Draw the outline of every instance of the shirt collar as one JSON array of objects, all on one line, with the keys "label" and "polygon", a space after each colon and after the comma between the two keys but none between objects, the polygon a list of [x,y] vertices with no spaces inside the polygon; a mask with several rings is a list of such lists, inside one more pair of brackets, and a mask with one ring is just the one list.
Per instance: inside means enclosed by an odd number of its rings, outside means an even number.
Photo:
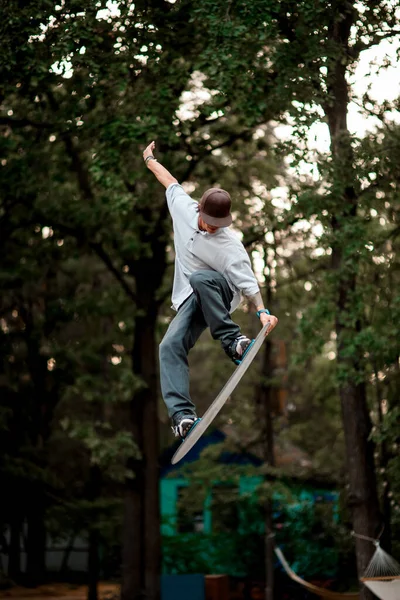
[{"label": "shirt collar", "polygon": [[220,228],[217,232],[213,234],[209,234],[208,232],[200,230],[198,222],[199,216],[199,214],[196,210],[196,214],[193,217],[190,222],[191,227],[195,230],[197,231],[204,236],[207,236],[214,237],[219,234],[222,230],[224,228]]},{"label": "shirt collar", "polygon": [[197,231],[203,235],[207,235],[207,232],[205,231],[200,230],[198,222],[199,216],[199,214],[196,210],[196,213],[192,219],[190,223],[190,224],[193,228],[193,229]]}]

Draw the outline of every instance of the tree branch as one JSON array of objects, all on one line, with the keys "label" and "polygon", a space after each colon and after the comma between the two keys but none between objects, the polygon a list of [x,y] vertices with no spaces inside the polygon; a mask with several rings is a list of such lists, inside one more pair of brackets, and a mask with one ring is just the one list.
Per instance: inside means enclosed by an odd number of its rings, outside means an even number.
[{"label": "tree branch", "polygon": [[[109,255],[105,250],[103,246],[100,242],[87,242],[87,235],[85,231],[79,228],[55,222],[50,218],[52,226],[69,235],[76,238],[80,243],[85,244],[95,252],[120,284],[130,299],[138,305],[138,300],[135,293],[127,283],[119,271],[114,265]],[[48,217],[46,221],[50,221]],[[41,214],[41,218],[43,218]]]},{"label": "tree branch", "polygon": [[[72,162],[72,166],[77,176],[78,183],[83,199],[92,203],[95,198],[90,182],[88,171],[84,167],[83,162],[70,136],[68,135],[63,135],[67,153],[70,157]],[[103,262],[119,283],[130,299],[138,305],[138,298],[134,292],[127,283],[119,271],[114,265],[110,257],[100,242],[88,242],[89,247],[93,249],[98,256]]]},{"label": "tree branch", "polygon": [[63,137],[66,149],[69,156],[71,160],[73,169],[76,173],[79,187],[85,200],[89,201],[92,203],[94,199],[94,195],[91,187],[88,173],[86,169],[84,168],[83,163],[78,151],[75,146],[70,136],[66,134]]},{"label": "tree branch", "polygon": [[361,52],[379,44],[382,40],[390,38],[400,34],[400,30],[392,29],[394,30],[389,31],[382,35],[380,35],[377,33],[372,37],[370,41],[366,43],[361,41],[358,42],[352,46],[349,50],[350,57],[356,60]]},{"label": "tree branch", "polygon": [[127,283],[124,278],[112,262],[109,256],[100,243],[94,242],[90,242],[89,247],[93,249],[117,280],[120,284],[130,299],[138,306],[139,304],[137,296]]}]

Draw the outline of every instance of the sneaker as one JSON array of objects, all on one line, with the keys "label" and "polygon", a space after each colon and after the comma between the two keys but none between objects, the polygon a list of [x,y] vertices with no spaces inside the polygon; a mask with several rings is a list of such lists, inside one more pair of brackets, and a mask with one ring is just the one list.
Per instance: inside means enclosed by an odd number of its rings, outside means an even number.
[{"label": "sneaker", "polygon": [[235,364],[239,365],[242,361],[246,353],[250,348],[254,341],[250,339],[246,336],[242,335],[235,339],[230,348],[229,355]]},{"label": "sneaker", "polygon": [[196,423],[196,422],[200,420],[196,415],[181,415],[183,416],[178,416],[177,420],[173,420],[174,423],[172,427],[175,437],[179,437],[184,440],[192,428]]}]

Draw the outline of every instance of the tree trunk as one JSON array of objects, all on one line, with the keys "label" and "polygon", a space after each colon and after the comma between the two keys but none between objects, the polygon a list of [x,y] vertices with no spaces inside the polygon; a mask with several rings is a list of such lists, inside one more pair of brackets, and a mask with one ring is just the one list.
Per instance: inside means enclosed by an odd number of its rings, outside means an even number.
[{"label": "tree trunk", "polygon": [[[332,258],[333,270],[337,273],[338,293],[336,308],[337,359],[339,373],[344,374],[339,381],[339,394],[341,402],[345,441],[349,487],[348,503],[352,513],[353,530],[357,533],[372,537],[376,535],[380,521],[380,515],[376,483],[373,445],[369,438],[371,431],[371,424],[368,411],[365,379],[356,348],[349,352],[352,339],[360,333],[360,320],[357,325],[351,325],[353,319],[349,318],[357,285],[356,264],[349,269],[343,254],[342,244],[334,244],[332,248]],[[373,553],[373,547],[369,542],[356,538],[356,549],[358,576],[362,575]],[[333,230],[343,243],[342,229],[344,221],[342,213],[341,219],[333,219]],[[362,600],[373,600],[373,595],[364,587],[361,593]],[[355,205],[353,210],[347,214],[348,220],[356,216]]]},{"label": "tree trunk", "polygon": [[[258,405],[260,422],[262,426],[263,460],[266,465],[275,467],[273,423],[272,396],[272,390],[269,380],[273,372],[271,347],[271,343],[268,338],[264,344],[264,350],[262,354],[262,361],[261,382],[258,393]],[[265,506],[264,516],[265,522],[265,530],[264,534],[265,538],[265,600],[273,600],[274,596],[274,551],[272,509],[272,499],[267,499]],[[265,305],[268,309],[271,303],[272,297],[269,279],[267,276],[264,295]],[[264,255],[265,264],[267,264],[267,253],[265,248]],[[268,474],[265,479],[268,480]]]},{"label": "tree trunk", "polygon": [[[34,455],[34,463],[44,473],[47,467],[46,444],[51,432],[51,423],[54,409],[59,399],[57,389],[49,386],[47,363],[46,357],[42,355],[40,345],[40,326],[35,323],[33,306],[28,303],[25,307],[21,305],[19,309],[26,325],[25,332],[25,338],[27,350],[27,361],[33,386],[33,416],[29,431],[29,435]],[[43,582],[46,576],[46,548],[47,536],[45,518],[47,503],[45,488],[44,477],[37,476],[30,486],[30,496],[26,514],[27,522],[27,541],[26,545],[27,559],[26,575],[29,585],[36,586]],[[49,325],[46,321],[43,328]]]},{"label": "tree trunk", "polygon": [[135,395],[130,406],[130,424],[132,433],[141,453],[141,459],[134,461],[131,465],[135,473],[134,479],[128,481],[126,486],[123,540],[123,559],[122,600],[160,600],[161,545],[159,503],[159,433],[158,410],[158,387],[155,328],[156,324],[156,311],[149,308],[146,315],[138,316],[136,320],[134,346],[132,355],[134,372],[143,379],[144,385]]},{"label": "tree trunk", "polygon": [[87,595],[88,600],[97,600],[98,596],[99,568],[100,568],[99,557],[99,536],[96,530],[91,529],[89,532],[88,547],[88,597]]},{"label": "tree trunk", "polygon": [[[19,514],[13,514],[10,526],[10,541],[8,547],[8,576],[13,582],[18,582],[21,572],[21,520]],[[20,510],[18,506],[16,510]]]},{"label": "tree trunk", "polygon": [[[333,24],[332,36],[338,47],[338,56],[330,64],[328,76],[331,104],[325,107],[330,132],[333,175],[332,208],[332,225],[334,241],[332,248],[332,266],[337,284],[336,321],[337,345],[337,363],[340,374],[339,387],[344,429],[349,487],[348,502],[351,509],[353,529],[356,533],[372,537],[376,535],[380,521],[380,515],[376,483],[373,445],[369,440],[371,429],[367,403],[365,378],[358,347],[351,347],[354,339],[360,333],[362,316],[354,301],[357,289],[357,272],[358,266],[357,251],[350,251],[354,241],[352,226],[357,220],[357,188],[351,142],[347,124],[348,88],[346,77],[347,64],[345,59],[354,16],[351,4],[342,2],[338,10],[342,17]],[[356,538],[356,551],[358,575],[362,575],[373,553],[373,547],[369,542]],[[361,600],[373,600],[373,595],[363,586],[361,593]]]},{"label": "tree trunk", "polygon": [[[340,394],[344,426],[349,487],[348,504],[351,510],[353,529],[355,533],[361,534],[372,538],[376,537],[381,520],[377,494],[373,451],[373,447],[369,439],[371,428],[366,402],[365,387],[361,384],[357,385],[350,382],[340,386]],[[356,538],[356,550],[358,574],[361,577],[371,558],[374,549],[371,543]],[[361,599],[374,598],[365,587],[362,591]]]},{"label": "tree trunk", "polygon": [[[88,600],[97,600],[98,596],[98,584],[100,576],[99,545],[99,533],[96,527],[89,527],[88,546],[88,565],[87,569],[88,581]],[[90,467],[90,473],[87,491],[87,496],[89,501],[94,502],[101,496],[101,470],[96,466]]]},{"label": "tree trunk", "polygon": [[[392,532],[391,522],[392,520],[392,511],[390,495],[391,491],[389,482],[385,481],[381,499],[381,503],[383,516],[383,522],[384,528],[380,540],[383,547],[390,554],[392,550],[392,542],[391,544]],[[382,407],[383,397],[381,385],[379,379],[378,368],[374,363],[375,387],[376,391],[377,411],[379,423],[381,427],[383,423],[383,414]],[[382,440],[380,444],[380,449],[379,464],[381,469],[385,469],[390,459],[390,454],[385,440]]]},{"label": "tree trunk", "polygon": [[[263,451],[265,464],[273,467],[275,464],[273,430],[273,419],[271,401],[271,386],[267,383],[262,383],[260,391],[260,406],[264,412],[263,421],[263,441],[264,449]],[[265,510],[265,574],[266,578],[265,595],[265,600],[273,600],[274,594],[274,549],[272,511],[272,498],[266,501]],[[263,369],[262,374],[263,378],[267,378],[271,376],[272,372],[271,357],[271,343],[267,340],[265,343],[265,349],[263,355]]]},{"label": "tree trunk", "polygon": [[60,573],[65,575],[69,569],[68,570],[68,566],[69,558],[73,549],[75,541],[75,534],[72,534],[69,539],[68,544],[64,551],[60,567],[59,572]]},{"label": "tree trunk", "polygon": [[157,327],[158,308],[161,302],[157,297],[166,271],[166,244],[169,237],[167,233],[166,220],[168,216],[168,208],[163,194],[160,203],[155,206],[147,201],[141,206],[136,206],[136,213],[148,227],[142,227],[143,235],[142,245],[146,253],[139,259],[128,263],[130,272],[135,279],[137,306],[132,354],[132,366],[135,377],[140,379],[143,385],[136,392],[130,403],[129,410],[129,426],[134,440],[142,456],[138,459],[128,462],[135,475],[133,479],[128,479],[126,483],[124,509],[121,600],[160,600],[161,547],[159,485],[159,433],[158,400],[159,395]]},{"label": "tree trunk", "polygon": [[45,557],[46,553],[46,539],[45,516],[45,501],[41,481],[33,483],[31,487],[27,513],[27,518],[26,567],[26,577],[28,585],[33,586],[37,586],[45,581],[46,567]]}]

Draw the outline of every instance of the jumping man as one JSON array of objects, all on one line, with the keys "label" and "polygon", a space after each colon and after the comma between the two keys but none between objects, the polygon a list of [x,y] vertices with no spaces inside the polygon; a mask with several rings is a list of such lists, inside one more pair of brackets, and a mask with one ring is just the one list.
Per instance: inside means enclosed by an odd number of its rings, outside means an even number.
[{"label": "jumping man", "polygon": [[262,326],[270,322],[269,334],[279,321],[265,309],[257,280],[251,268],[250,260],[242,243],[229,228],[232,222],[230,195],[224,189],[212,188],[205,191],[199,203],[193,200],[183,189],[176,179],[154,157],[155,142],[153,140],[142,154],[147,166],[166,189],[166,198],[173,223],[175,254],[175,267],[172,297],[172,307],[177,313],[170,325],[160,345],[160,371],[161,391],[171,419],[175,436],[184,439],[197,420],[196,409],[190,397],[189,382],[188,354],[204,330],[209,326],[212,337],[219,340],[225,353],[238,365],[253,341],[241,333],[239,326],[233,322],[230,315],[239,305],[244,295],[255,307]]}]

